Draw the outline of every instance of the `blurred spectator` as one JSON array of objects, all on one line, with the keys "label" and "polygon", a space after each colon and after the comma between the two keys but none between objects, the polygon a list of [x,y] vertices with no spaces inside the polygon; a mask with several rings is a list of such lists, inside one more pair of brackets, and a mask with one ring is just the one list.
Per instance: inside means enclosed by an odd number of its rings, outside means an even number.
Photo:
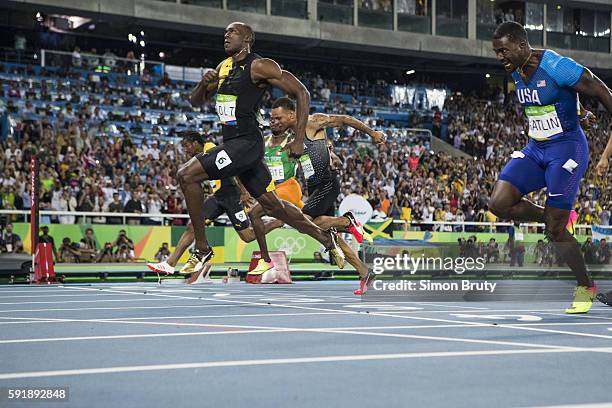
[{"label": "blurred spectator", "polygon": [[597,249],[592,241],[592,240],[589,236],[582,245],[581,248],[585,262],[585,263],[590,264],[595,263],[597,256]]},{"label": "blurred spectator", "polygon": [[76,45],[72,53],[72,66],[76,68],[80,68],[82,65],[82,59],[80,51],[80,48]]},{"label": "blurred spectator", "polygon": [[487,246],[486,251],[486,255],[487,263],[495,263],[499,261],[499,256],[500,256],[498,244],[494,238],[491,238]]},{"label": "blurred spectator", "polygon": [[[77,210],[77,205],[76,198],[73,196],[68,188],[65,188],[62,192],[59,201],[59,211],[69,212],[73,212]],[[73,215],[62,215],[58,217],[61,224],[74,224],[77,218]]]},{"label": "blurred spectator", "polygon": [[96,241],[94,237],[94,232],[92,228],[87,228],[85,232],[85,234],[82,240],[80,241],[83,243],[83,247],[88,250],[98,251],[97,250],[97,245]]},{"label": "blurred spectator", "polygon": [[159,262],[165,262],[168,258],[170,255],[170,251],[168,245],[168,243],[163,243],[161,247],[158,250],[155,256],[155,259]]},{"label": "blurred spectator", "polygon": [[609,245],[607,244],[606,239],[600,239],[599,244],[597,248],[597,259],[598,263],[603,264],[609,264],[612,254],[612,252]]},{"label": "blurred spectator", "polygon": [[109,263],[114,262],[113,247],[112,243],[108,242],[107,241],[101,249],[96,260],[97,263]]},{"label": "blurred spectator", "polygon": [[13,232],[13,223],[8,223],[3,231],[0,235],[0,251],[10,253],[19,253],[23,251],[23,243],[20,236]]},{"label": "blurred spectator", "polygon": [[66,237],[62,241],[62,243],[59,249],[59,255],[58,262],[63,263],[76,263],[80,261],[81,254],[79,250],[79,244],[71,242],[70,238]]},{"label": "blurred spectator", "polygon": [[[124,208],[124,212],[129,213],[136,213],[140,214],[146,211],[146,208],[141,200],[143,193],[138,191],[133,194],[131,199],[127,203]],[[136,225],[141,223],[141,218],[128,218],[127,223],[131,225]]]},{"label": "blurred spectator", "polygon": [[121,250],[127,249],[127,251],[131,258],[135,257],[134,256],[134,245],[132,240],[127,237],[126,232],[124,229],[120,230],[117,238],[113,245],[115,249],[115,255]]},{"label": "blurred spectator", "polygon": [[163,76],[158,82],[158,86],[169,86],[173,83],[172,82],[167,72],[164,72]]},{"label": "blurred spectator", "polygon": [[[154,215],[155,214],[162,214],[163,202],[156,193],[151,193],[148,198],[147,205],[148,214]],[[152,225],[161,225],[163,220],[161,217],[152,217],[148,219],[148,223]]]},{"label": "blurred spectator", "polygon": [[[108,212],[113,212],[118,213],[122,212],[122,206],[120,200],[120,196],[118,192],[114,192],[116,193],[113,193],[113,201],[109,204],[108,208]],[[107,217],[107,220],[108,224],[121,224],[123,220],[119,217]]]}]

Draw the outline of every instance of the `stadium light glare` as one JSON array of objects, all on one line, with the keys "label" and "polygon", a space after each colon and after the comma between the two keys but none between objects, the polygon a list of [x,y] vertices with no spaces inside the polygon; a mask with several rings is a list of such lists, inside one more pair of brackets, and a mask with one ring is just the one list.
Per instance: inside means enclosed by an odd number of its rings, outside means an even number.
[{"label": "stadium light glare", "polygon": [[145,47],[145,41],[141,40],[140,42],[140,46],[143,47]]},{"label": "stadium light glare", "polygon": [[415,70],[413,69],[409,70],[407,70],[406,73],[406,75],[411,75],[415,73]]},{"label": "stadium light glare", "polygon": [[488,73],[486,73],[485,76],[487,79],[491,77],[492,76]]},{"label": "stadium light glare", "polygon": [[165,57],[165,53],[163,52],[159,52],[159,58],[163,58],[162,59]]},{"label": "stadium light glare", "polygon": [[140,35],[143,36],[145,35],[144,31],[140,31]]}]

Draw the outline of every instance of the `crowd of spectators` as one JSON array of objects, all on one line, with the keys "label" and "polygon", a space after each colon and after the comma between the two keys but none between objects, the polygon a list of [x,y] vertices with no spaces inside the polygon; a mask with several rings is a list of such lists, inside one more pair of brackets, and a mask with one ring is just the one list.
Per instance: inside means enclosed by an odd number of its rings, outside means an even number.
[{"label": "crowd of spectators", "polygon": [[[12,135],[0,143],[0,209],[28,209],[31,205],[28,178],[30,157],[37,151],[40,159],[41,209],[72,212],[77,211],[141,213],[148,216],[128,218],[128,223],[162,224],[161,213],[185,214],[186,207],[176,179],[177,167],[187,159],[176,137],[181,128],[199,128],[208,133],[213,141],[219,141],[218,129],[205,114],[214,112],[211,104],[200,109],[191,108],[188,98],[191,85],[170,81],[167,76],[159,78],[143,76],[139,85],[129,84],[120,74],[111,82],[105,76],[83,78],[69,70],[58,73],[41,72],[35,86],[28,76],[34,76],[29,68],[11,68],[11,73],[22,74],[22,81],[12,77],[4,81],[0,93],[0,111],[7,111],[15,121]],[[340,158],[341,194],[339,200],[350,193],[361,194],[369,200],[379,218],[390,217],[413,221],[497,221],[487,207],[488,198],[499,172],[513,150],[518,149],[526,142],[524,117],[514,97],[501,94],[483,100],[455,93],[447,99],[445,111],[437,114],[448,117],[448,134],[453,145],[469,154],[470,158],[460,158],[433,152],[429,143],[418,135],[401,128],[387,126],[388,144],[377,146],[361,142],[368,137],[350,129],[336,132],[336,153]],[[579,200],[580,223],[609,225],[612,197],[609,176],[597,179],[591,167],[582,183]],[[592,162],[598,158],[606,142],[610,116],[596,108],[598,127],[589,131]],[[335,83],[305,69],[301,75],[312,90],[313,100],[326,101],[325,94],[342,91],[328,88]],[[367,110],[356,114],[372,126],[379,126],[382,121]],[[346,104],[330,100],[326,109],[329,113],[346,113]],[[51,222],[71,224],[77,221],[74,215],[51,216]],[[359,94],[364,84],[357,76],[349,76],[348,84],[354,84],[353,94]],[[93,223],[122,223],[123,217],[94,217]],[[538,192],[530,197],[540,205],[544,202],[545,194]],[[371,80],[370,85],[383,87],[384,82]],[[177,218],[173,222],[180,225],[186,220]],[[8,72],[8,68],[0,66],[0,74]],[[452,226],[441,226],[441,230],[453,230]]]}]

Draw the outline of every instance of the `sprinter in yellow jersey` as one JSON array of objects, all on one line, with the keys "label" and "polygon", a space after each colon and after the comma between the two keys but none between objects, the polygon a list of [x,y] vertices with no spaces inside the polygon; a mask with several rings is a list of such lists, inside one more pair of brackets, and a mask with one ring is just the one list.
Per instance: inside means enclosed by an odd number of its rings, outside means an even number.
[{"label": "sprinter in yellow jersey", "polygon": [[[213,220],[226,213],[239,236],[244,242],[251,242],[256,238],[252,228],[250,228],[249,220],[244,209],[241,204],[240,190],[233,177],[220,180],[208,180],[212,188],[213,194],[204,200],[204,219]],[[148,268],[158,273],[171,274],[175,273],[175,267],[178,261],[185,251],[194,242],[194,231],[192,223],[189,223],[178,243],[175,250],[165,262],[147,264]],[[213,143],[205,142],[203,135],[194,131],[183,132],[182,146],[187,154],[191,157],[202,152],[206,152],[215,147]],[[195,268],[199,261],[196,257],[192,256],[180,271],[181,275],[195,272]],[[278,220],[266,223],[266,233],[284,224]]]},{"label": "sprinter in yellow jersey", "polygon": [[236,21],[225,28],[223,47],[227,56],[215,69],[206,69],[200,82],[193,90],[190,96],[192,106],[201,107],[205,101],[214,98],[224,141],[205,155],[197,155],[178,170],[177,177],[183,191],[195,234],[195,255],[203,265],[212,257],[213,252],[206,238],[205,227],[202,217],[204,212],[201,201],[202,190],[201,181],[236,177],[250,194],[261,206],[267,215],[285,222],[304,234],[311,236],[323,245],[339,265],[344,263],[344,254],[338,246],[335,234],[331,231],[324,231],[310,220],[294,205],[281,201],[276,194],[273,181],[269,171],[263,160],[264,144],[260,128],[260,106],[267,87],[274,86],[297,100],[295,138],[285,146],[289,155],[296,158],[302,155],[304,148],[304,140],[310,100],[310,96],[304,85],[289,72],[281,69],[275,61],[251,52],[256,38],[250,25]]}]

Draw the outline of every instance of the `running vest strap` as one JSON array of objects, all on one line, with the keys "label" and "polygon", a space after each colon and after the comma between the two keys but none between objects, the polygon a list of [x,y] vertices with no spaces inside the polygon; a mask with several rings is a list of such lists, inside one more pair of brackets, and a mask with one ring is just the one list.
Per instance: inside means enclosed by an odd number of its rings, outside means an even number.
[{"label": "running vest strap", "polygon": [[312,186],[327,182],[331,179],[331,161],[329,151],[327,145],[327,139],[311,140],[306,137],[304,139],[305,147],[304,154],[299,160],[306,180],[309,188]]},{"label": "running vest strap", "polygon": [[272,139],[272,135],[266,139],[265,157],[265,161],[271,173],[273,179],[276,183],[280,183],[295,176],[295,169],[296,163],[290,159],[286,152],[282,150],[285,146],[287,141],[287,137],[281,145],[272,147],[270,145]]},{"label": "running vest strap", "polygon": [[230,57],[223,61],[219,73],[219,79],[216,97],[216,108],[222,127],[222,133],[224,141],[240,137],[254,138],[262,136],[259,128],[260,120],[259,105],[266,88],[258,88],[251,79],[251,66],[253,61],[261,57],[256,54],[249,54],[243,60],[236,62]]}]

